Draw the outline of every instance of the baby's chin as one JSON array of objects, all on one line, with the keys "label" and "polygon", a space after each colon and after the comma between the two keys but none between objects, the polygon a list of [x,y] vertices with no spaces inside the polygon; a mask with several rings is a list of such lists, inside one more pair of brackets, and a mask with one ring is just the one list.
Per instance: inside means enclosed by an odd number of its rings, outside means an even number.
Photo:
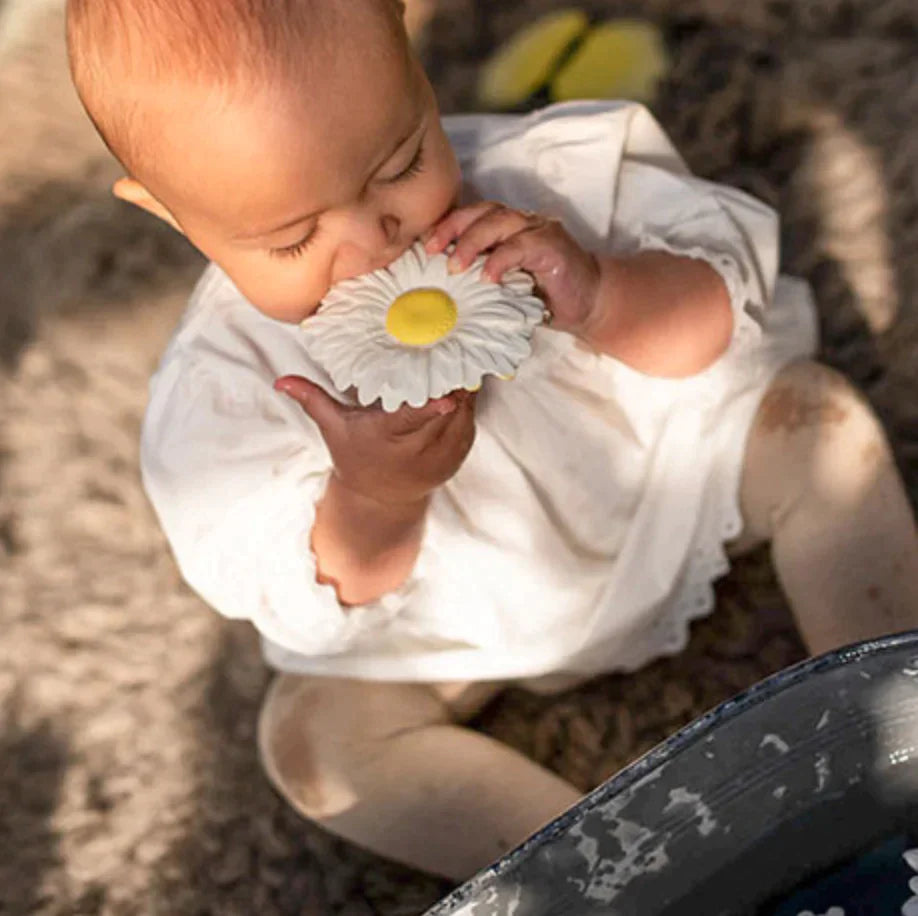
[{"label": "baby's chin", "polygon": [[306,321],[316,313],[321,305],[321,300],[313,305],[304,309],[299,315],[290,319],[290,323],[297,324],[302,324],[302,322]]},{"label": "baby's chin", "polygon": [[313,305],[303,305],[299,304],[295,306],[288,305],[283,308],[267,305],[247,297],[249,302],[263,315],[273,320],[288,324],[297,325],[301,323],[317,311],[321,302],[317,302]]}]

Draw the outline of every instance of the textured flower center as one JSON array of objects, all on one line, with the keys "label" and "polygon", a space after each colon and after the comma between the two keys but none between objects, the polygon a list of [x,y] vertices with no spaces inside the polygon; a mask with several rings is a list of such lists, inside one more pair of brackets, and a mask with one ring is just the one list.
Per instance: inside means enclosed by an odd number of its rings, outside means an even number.
[{"label": "textured flower center", "polygon": [[457,322],[458,312],[453,299],[441,289],[433,288],[418,288],[400,295],[391,305],[386,316],[386,331],[397,340],[406,345],[413,346],[424,346],[433,344],[448,335]]}]

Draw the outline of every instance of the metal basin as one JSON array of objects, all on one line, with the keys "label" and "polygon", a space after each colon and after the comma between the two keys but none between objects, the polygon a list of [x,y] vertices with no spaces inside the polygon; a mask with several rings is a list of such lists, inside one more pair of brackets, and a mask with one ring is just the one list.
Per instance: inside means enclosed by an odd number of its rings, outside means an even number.
[{"label": "metal basin", "polygon": [[430,909],[427,916],[560,916],[567,913],[613,916],[793,916],[805,911],[821,915],[834,905],[850,916],[918,912],[918,899],[910,903],[909,878],[916,875],[902,854],[918,846],[918,631],[855,646],[803,662],[768,679],[703,716],[607,782],[535,836]]}]

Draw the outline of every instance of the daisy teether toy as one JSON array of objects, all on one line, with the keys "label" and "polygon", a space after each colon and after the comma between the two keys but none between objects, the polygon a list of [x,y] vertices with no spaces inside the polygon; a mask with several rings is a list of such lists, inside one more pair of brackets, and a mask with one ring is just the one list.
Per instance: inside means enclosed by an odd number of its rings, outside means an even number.
[{"label": "daisy teether toy", "polygon": [[329,291],[318,310],[301,324],[308,354],[328,373],[338,390],[356,389],[358,402],[365,407],[379,399],[385,411],[394,412],[405,402],[414,408],[459,388],[477,390],[486,374],[511,377],[531,350],[531,335],[546,313],[542,302],[533,293],[532,277],[520,270],[509,271],[498,285],[481,278],[485,257],[479,257],[464,273],[449,275],[446,254],[428,255],[421,243],[416,243],[390,266],[338,284]]}]

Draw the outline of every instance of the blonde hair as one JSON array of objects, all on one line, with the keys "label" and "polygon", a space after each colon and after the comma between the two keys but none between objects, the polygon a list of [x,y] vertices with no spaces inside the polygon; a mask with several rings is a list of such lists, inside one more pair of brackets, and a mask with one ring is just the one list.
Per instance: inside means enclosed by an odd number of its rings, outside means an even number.
[{"label": "blonde hair", "polygon": [[[67,0],[67,44],[73,81],[84,107],[108,147],[130,173],[135,173],[146,158],[144,90],[168,84],[191,84],[246,92],[279,80],[305,77],[313,57],[328,61],[338,31],[333,27],[356,0],[103,0]],[[381,14],[383,19],[400,37],[404,35],[401,0],[361,0],[363,12]]]}]

